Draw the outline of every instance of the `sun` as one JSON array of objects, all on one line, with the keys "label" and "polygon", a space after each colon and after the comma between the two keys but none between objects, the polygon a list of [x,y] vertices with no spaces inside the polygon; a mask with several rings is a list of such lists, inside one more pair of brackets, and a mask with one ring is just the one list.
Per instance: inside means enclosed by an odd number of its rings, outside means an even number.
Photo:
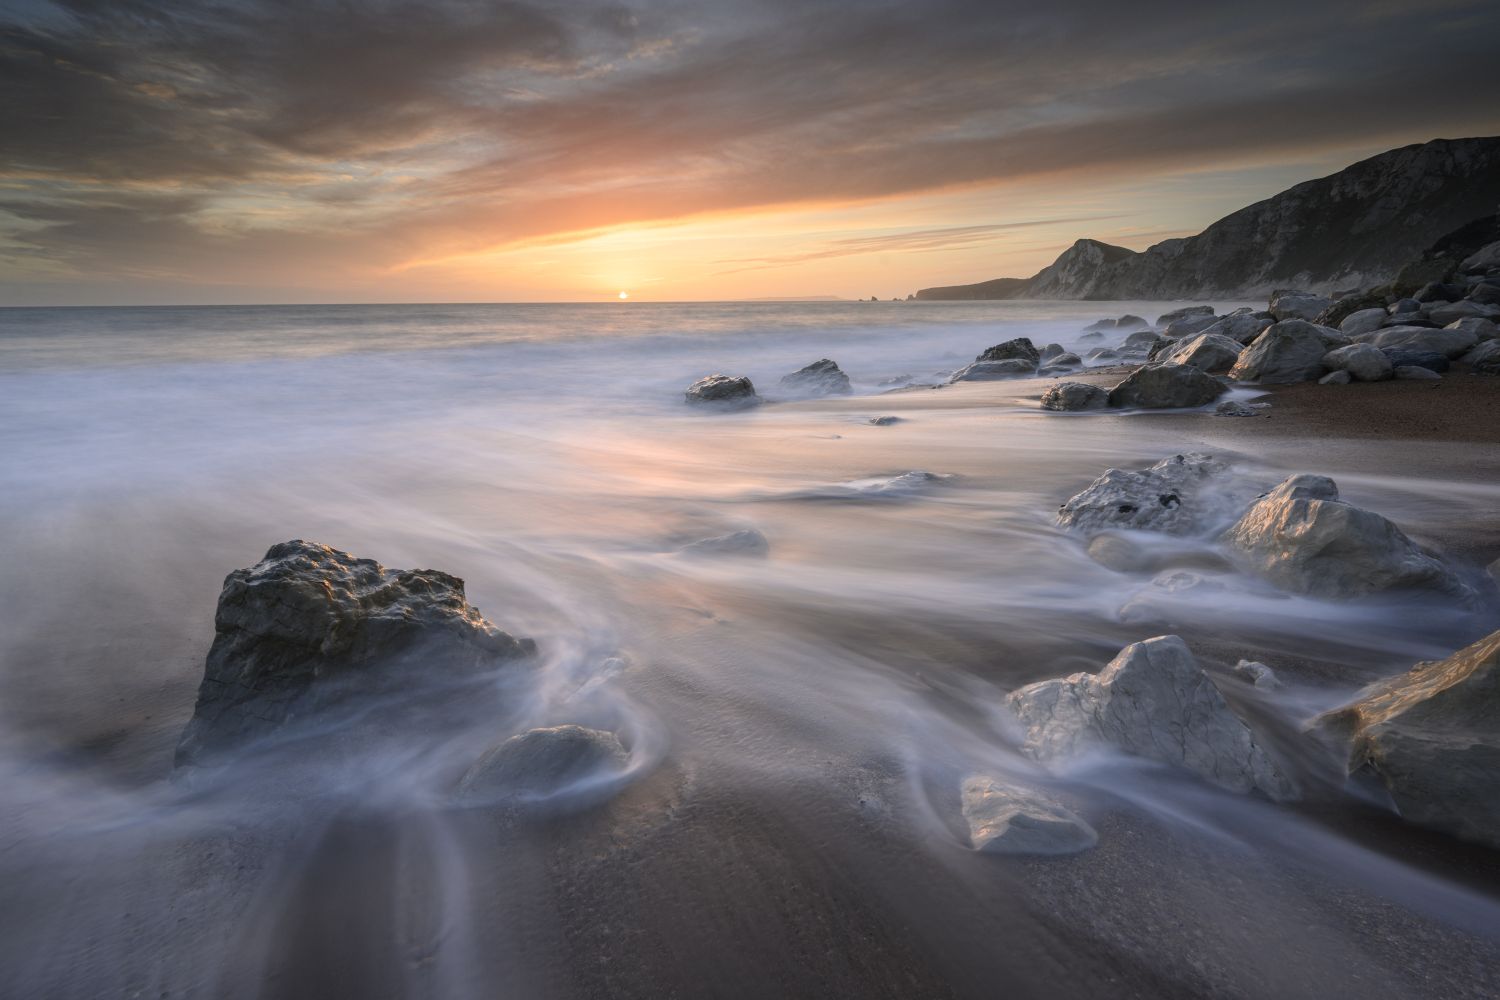
[{"label": "sun", "polygon": [[625,300],[629,298],[629,293],[623,290],[618,293],[618,298],[621,300]]}]

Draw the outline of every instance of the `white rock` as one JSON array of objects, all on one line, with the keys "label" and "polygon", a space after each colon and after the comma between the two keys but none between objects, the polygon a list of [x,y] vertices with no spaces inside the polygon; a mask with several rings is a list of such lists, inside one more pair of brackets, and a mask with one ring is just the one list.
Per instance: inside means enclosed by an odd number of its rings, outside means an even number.
[{"label": "white rock", "polygon": [[1190,534],[1206,530],[1223,519],[1228,502],[1214,483],[1228,471],[1228,464],[1207,454],[1192,453],[1167,458],[1142,471],[1110,469],[1060,507],[1056,522],[1062,527],[1090,535],[1110,529],[1130,529],[1156,531],[1172,534]]},{"label": "white rock", "polygon": [[1078,853],[1097,844],[1097,833],[1090,825],[1050,797],[1039,792],[982,775],[966,778],[962,787],[962,811],[969,827],[971,844],[975,850],[992,853],[1056,855]]}]

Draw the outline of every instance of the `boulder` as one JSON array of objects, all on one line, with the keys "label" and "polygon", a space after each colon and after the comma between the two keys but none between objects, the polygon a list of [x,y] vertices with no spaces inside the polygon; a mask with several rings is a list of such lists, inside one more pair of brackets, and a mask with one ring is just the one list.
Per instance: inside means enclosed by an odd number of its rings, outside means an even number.
[{"label": "boulder", "polygon": [[1212,402],[1226,390],[1220,382],[1196,367],[1168,362],[1147,364],[1133,372],[1111,390],[1108,397],[1110,405],[1123,408],[1161,409],[1166,408],[1186,408],[1202,406]]},{"label": "boulder", "polygon": [[1393,367],[1388,357],[1377,347],[1364,343],[1358,343],[1329,352],[1323,359],[1323,364],[1335,373],[1344,372],[1355,380],[1367,382],[1380,381],[1391,378]]},{"label": "boulder", "polygon": [[1227,400],[1218,404],[1215,409],[1215,415],[1234,417],[1252,417],[1258,415],[1258,411],[1246,404],[1236,400]]},{"label": "boulder", "polygon": [[1312,320],[1321,325],[1340,327],[1347,318],[1357,312],[1373,309],[1385,313],[1387,303],[1384,289],[1371,289],[1366,291],[1347,295],[1337,298],[1335,302]]},{"label": "boulder", "polygon": [[1436,352],[1399,348],[1383,348],[1382,351],[1392,363],[1393,369],[1403,367],[1423,367],[1435,372],[1446,372],[1451,365],[1446,355]]},{"label": "boulder", "polygon": [[1380,329],[1389,316],[1384,308],[1370,308],[1358,311],[1345,318],[1338,327],[1343,334],[1352,338]]},{"label": "boulder", "polygon": [[1179,637],[1168,634],[1127,646],[1097,675],[1081,673],[1028,685],[1010,694],[1006,701],[1025,729],[1022,752],[1044,763],[1065,761],[1097,749],[1111,749],[1183,768],[1217,785],[1238,792],[1258,791],[1275,800],[1296,798],[1296,785],[1266,752],[1246,724],[1231,711],[1221,694]]},{"label": "boulder", "polygon": [[1163,328],[1180,319],[1196,316],[1212,316],[1216,312],[1212,305],[1195,305],[1184,307],[1165,313],[1158,317],[1155,324],[1155,328]]},{"label": "boulder", "polygon": [[628,762],[628,753],[614,733],[572,725],[533,729],[508,739],[487,751],[467,771],[458,785],[458,798],[469,801],[526,803],[562,797],[599,787],[620,776]]},{"label": "boulder", "polygon": [[962,813],[969,827],[971,845],[975,850],[991,853],[1056,855],[1078,853],[1097,844],[1097,834],[1091,826],[1049,796],[987,776],[975,775],[964,780],[961,792]]},{"label": "boulder", "polygon": [[1106,361],[1119,359],[1121,356],[1119,352],[1108,348],[1095,348],[1086,355],[1087,359],[1091,361]]},{"label": "boulder", "polygon": [[694,383],[686,390],[685,399],[690,404],[715,406],[721,408],[737,408],[755,405],[761,402],[749,377],[733,377],[715,373]]},{"label": "boulder", "polygon": [[1050,358],[1043,367],[1054,370],[1072,367],[1078,367],[1082,365],[1082,360],[1077,354],[1070,352],[1064,352]]},{"label": "boulder", "polygon": [[1394,592],[1426,592],[1439,594],[1468,606],[1473,604],[1476,594],[1440,561],[1417,546],[1395,524],[1380,515],[1339,500],[1336,484],[1329,478],[1313,475],[1293,475],[1252,505],[1221,537],[1234,560],[1246,571],[1288,592],[1326,599],[1349,599]]},{"label": "boulder", "polygon": [[1049,343],[1040,350],[1039,361],[1046,362],[1055,357],[1066,353],[1066,349],[1062,345],[1055,343]]},{"label": "boulder", "polygon": [[1471,286],[1466,296],[1468,300],[1486,305],[1500,306],[1500,284],[1483,281]]},{"label": "boulder", "polygon": [[1150,325],[1144,318],[1130,314],[1124,314],[1116,320],[1116,328],[1123,331],[1131,331],[1139,329],[1149,329]]},{"label": "boulder", "polygon": [[1463,260],[1460,266],[1461,270],[1471,273],[1484,273],[1500,268],[1500,242],[1494,242],[1485,246]]},{"label": "boulder", "polygon": [[1402,365],[1393,368],[1393,378],[1397,380],[1440,380],[1442,376],[1430,368],[1412,365]]},{"label": "boulder", "polygon": [[1169,339],[1177,340],[1197,334],[1221,321],[1211,313],[1209,314],[1184,317],[1173,321],[1163,330],[1163,335]]},{"label": "boulder", "polygon": [[1241,352],[1238,360],[1229,372],[1229,378],[1240,381],[1270,383],[1287,383],[1315,380],[1326,372],[1322,359],[1329,349],[1324,336],[1337,332],[1302,320],[1293,319],[1278,322],[1268,328]]},{"label": "boulder", "polygon": [[1383,329],[1400,327],[1405,328],[1415,328],[1438,329],[1440,325],[1428,319],[1421,313],[1409,313],[1389,317],[1383,325]]},{"label": "boulder", "polygon": [[1232,367],[1238,359],[1242,346],[1239,342],[1226,336],[1208,333],[1203,333],[1176,344],[1161,356],[1163,361],[1191,365],[1205,372],[1223,372]]},{"label": "boulder", "polygon": [[1410,296],[1417,301],[1424,304],[1446,303],[1463,297],[1465,290],[1463,286],[1451,282],[1439,281],[1432,281],[1425,284]]},{"label": "boulder", "polygon": [[949,382],[982,381],[1029,376],[1036,373],[1036,364],[1032,361],[1020,358],[995,361],[977,361],[966,366],[953,374]]},{"label": "boulder", "polygon": [[179,740],[175,758],[179,765],[199,762],[267,735],[354,696],[391,693],[424,680],[436,682],[480,675],[535,652],[532,640],[514,638],[486,621],[465,599],[463,580],[437,570],[393,570],[318,543],[295,540],[272,546],[258,564],[229,573],[218,600],[214,635],[192,717]]},{"label": "boulder", "polygon": [[1084,332],[1097,332],[1105,330],[1112,330],[1116,328],[1117,322],[1115,319],[1105,318],[1096,321],[1082,328]]},{"label": "boulder", "polygon": [[1500,364],[1500,340],[1492,340],[1481,343],[1461,359],[1464,364],[1484,369],[1489,369]]},{"label": "boulder", "polygon": [[1241,659],[1232,669],[1232,673],[1237,677],[1258,688],[1266,690],[1279,690],[1282,686],[1271,667],[1263,663]]},{"label": "boulder", "polygon": [[1407,821],[1500,848],[1500,632],[1496,632],[1440,661],[1419,663],[1410,671],[1370,687],[1352,704],[1319,717],[1313,727],[1345,752],[1350,775],[1383,785],[1395,810]]},{"label": "boulder", "polygon": [[1228,464],[1207,454],[1191,453],[1164,459],[1144,471],[1110,469],[1058,508],[1057,525],[1092,536],[1110,529],[1137,529],[1180,535],[1196,534],[1224,522],[1225,505],[1214,485],[1228,470]]},{"label": "boulder", "polygon": [[1022,337],[1010,340],[988,348],[976,358],[976,362],[992,362],[1017,359],[1029,361],[1034,368],[1040,360],[1040,353],[1029,338]]},{"label": "boulder", "polygon": [[1463,300],[1434,306],[1425,311],[1427,318],[1440,326],[1446,326],[1464,318],[1474,317],[1493,320],[1500,316],[1500,306],[1488,305],[1468,300]]},{"label": "boulder", "polygon": [[834,361],[825,358],[814,362],[782,378],[779,383],[781,391],[800,396],[816,396],[849,394],[852,388],[849,378]]},{"label": "boulder", "polygon": [[1333,305],[1333,299],[1314,293],[1301,290],[1280,290],[1272,293],[1268,310],[1278,322],[1292,319],[1310,321],[1314,320],[1326,309]]},{"label": "boulder", "polygon": [[1472,334],[1479,343],[1500,339],[1500,327],[1492,320],[1480,317],[1466,317],[1449,324],[1444,329],[1457,332]]},{"label": "boulder", "polygon": [[690,556],[738,556],[763,558],[769,553],[769,543],[760,531],[753,529],[744,529],[727,534],[698,540],[684,546],[678,550],[679,554]]},{"label": "boulder", "polygon": [[1109,404],[1109,393],[1101,387],[1084,383],[1071,381],[1058,383],[1051,386],[1042,394],[1040,404],[1042,409],[1052,411],[1084,411],[1105,409]]},{"label": "boulder", "polygon": [[1414,298],[1409,297],[1405,297],[1397,300],[1389,306],[1388,311],[1392,316],[1412,314],[1420,312],[1422,303]]},{"label": "boulder", "polygon": [[893,425],[899,422],[901,418],[893,415],[883,415],[870,418],[868,423],[874,426],[888,426]]},{"label": "boulder", "polygon": [[1141,330],[1131,334],[1124,339],[1123,346],[1127,348],[1148,348],[1158,342],[1160,336],[1151,330]]},{"label": "boulder", "polygon": [[1351,375],[1348,371],[1338,370],[1329,373],[1318,380],[1318,384],[1323,385],[1345,385],[1350,384],[1353,380]]}]

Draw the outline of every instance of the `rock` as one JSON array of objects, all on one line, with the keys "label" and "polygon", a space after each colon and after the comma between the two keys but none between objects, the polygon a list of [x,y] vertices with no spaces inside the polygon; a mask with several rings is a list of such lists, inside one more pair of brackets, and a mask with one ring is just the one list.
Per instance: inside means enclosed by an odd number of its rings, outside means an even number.
[{"label": "rock", "polygon": [[1219,318],[1215,323],[1203,329],[1201,333],[1224,336],[1242,345],[1250,342],[1275,321],[1269,314],[1238,311]]},{"label": "rock", "polygon": [[506,740],[488,751],[468,770],[459,783],[458,794],[461,800],[493,802],[533,802],[580,792],[619,776],[628,762],[628,753],[614,733],[570,725],[533,729]]},{"label": "rock", "polygon": [[1212,488],[1213,482],[1229,470],[1227,464],[1207,454],[1193,453],[1169,457],[1142,471],[1110,469],[1060,507],[1056,522],[1061,527],[1091,535],[1110,529],[1134,529],[1185,535],[1207,530],[1223,517],[1223,508]]},{"label": "rock", "polygon": [[1096,331],[1083,333],[1079,340],[1098,340],[1103,339],[1103,333]]},{"label": "rock", "polygon": [[1215,312],[1214,307],[1210,305],[1196,305],[1184,307],[1165,313],[1158,317],[1155,324],[1155,328],[1163,328],[1180,319],[1196,316],[1212,316]]},{"label": "rock", "polygon": [[1097,348],[1088,352],[1086,356],[1089,361],[1101,361],[1116,360],[1120,358],[1120,353],[1112,349],[1106,348]]},{"label": "rock", "polygon": [[1071,367],[1077,367],[1082,365],[1082,360],[1077,354],[1070,352],[1065,352],[1052,357],[1045,366],[1052,369]]},{"label": "rock", "polygon": [[1471,301],[1493,306],[1500,305],[1500,283],[1493,283],[1485,281],[1476,284],[1470,288],[1466,297]]},{"label": "rock", "polygon": [[1461,286],[1450,282],[1434,281],[1425,284],[1410,297],[1423,304],[1446,303],[1463,297],[1465,289]]},{"label": "rock", "polygon": [[1234,675],[1258,688],[1266,690],[1279,690],[1282,686],[1271,667],[1263,663],[1241,659],[1232,670]]},{"label": "rock", "polygon": [[1278,322],[1292,319],[1310,321],[1314,319],[1333,304],[1332,298],[1301,290],[1280,290],[1272,293],[1268,310]]},{"label": "rock", "polygon": [[1150,325],[1144,318],[1130,314],[1125,314],[1118,318],[1116,322],[1116,328],[1120,330],[1126,330],[1149,329]]},{"label": "rock", "polygon": [[988,348],[976,358],[976,362],[993,362],[1017,359],[1029,361],[1034,368],[1040,361],[1040,353],[1029,339],[1022,336]]},{"label": "rock", "polygon": [[1083,332],[1096,332],[1106,330],[1112,330],[1116,328],[1117,320],[1110,318],[1104,318],[1096,321],[1083,328]]},{"label": "rock", "polygon": [[1324,336],[1337,332],[1299,319],[1279,321],[1269,327],[1241,352],[1238,360],[1229,372],[1229,378],[1241,381],[1278,384],[1315,380],[1326,372],[1322,359],[1329,349]]},{"label": "rock", "polygon": [[1111,390],[1108,396],[1110,405],[1123,408],[1161,409],[1166,408],[1186,408],[1202,406],[1212,402],[1226,390],[1222,384],[1197,367],[1165,362],[1147,364],[1133,372]]},{"label": "rock", "polygon": [[1480,318],[1493,320],[1500,316],[1500,306],[1494,306],[1468,300],[1464,300],[1435,306],[1425,311],[1429,319],[1440,326],[1446,326],[1464,318]]},{"label": "rock", "polygon": [[1335,481],[1319,475],[1293,475],[1252,505],[1222,537],[1234,560],[1246,571],[1288,592],[1320,598],[1345,600],[1390,592],[1426,591],[1471,605],[1476,595],[1441,562],[1418,547],[1396,525],[1380,515],[1340,501]]},{"label": "rock", "polygon": [[703,539],[687,544],[678,550],[679,554],[690,556],[740,556],[762,558],[766,557],[769,551],[769,543],[760,531],[753,529],[744,529],[727,534]]},{"label": "rock", "polygon": [[1451,331],[1462,333],[1472,334],[1478,343],[1500,339],[1500,328],[1494,321],[1479,317],[1466,317],[1449,324],[1445,329]]},{"label": "rock", "polygon": [[1380,381],[1391,378],[1393,367],[1388,357],[1378,348],[1370,344],[1360,343],[1334,350],[1324,356],[1323,364],[1335,374],[1344,373],[1356,380],[1366,382]]},{"label": "rock", "polygon": [[1095,562],[1116,572],[1124,573],[1145,572],[1154,566],[1155,558],[1145,547],[1123,534],[1112,532],[1103,532],[1093,537],[1086,548],[1087,555]]},{"label": "rock", "polygon": [[1176,340],[1195,335],[1221,321],[1211,313],[1206,315],[1189,316],[1175,320],[1164,329],[1163,335],[1169,339]]},{"label": "rock", "polygon": [[1164,635],[1127,646],[1097,675],[1081,673],[1028,685],[1010,694],[1006,701],[1025,729],[1023,753],[1045,763],[1065,761],[1101,747],[1181,767],[1221,787],[1240,792],[1256,790],[1277,801],[1296,798],[1295,785],[1259,744],[1250,729],[1235,715],[1179,636]]},{"label": "rock", "polygon": [[1050,343],[1040,349],[1040,362],[1046,362],[1055,357],[1065,353],[1066,349],[1062,345],[1055,343]]},{"label": "rock", "polygon": [[1443,354],[1434,352],[1411,349],[1383,348],[1382,351],[1392,363],[1393,369],[1405,366],[1415,366],[1427,368],[1435,372],[1446,372],[1450,366],[1448,358]]},{"label": "rock", "polygon": [[1079,382],[1061,382],[1049,387],[1041,396],[1040,405],[1043,410],[1066,412],[1100,410],[1108,407],[1108,392],[1101,387]]},{"label": "rock", "polygon": [[1030,376],[1036,374],[1036,366],[1034,362],[1019,358],[996,361],[977,361],[966,366],[953,374],[949,380],[950,382],[995,380],[999,379]]},{"label": "rock", "polygon": [[1459,268],[1466,272],[1486,272],[1500,268],[1500,242],[1495,242],[1487,245],[1463,260]]},{"label": "rock", "polygon": [[1422,303],[1415,299],[1410,297],[1406,297],[1399,299],[1390,306],[1388,311],[1392,316],[1403,315],[1420,312]]},{"label": "rock", "polygon": [[1313,322],[1332,327],[1341,328],[1344,321],[1357,312],[1376,309],[1383,317],[1386,313],[1387,301],[1384,289],[1371,289],[1366,291],[1337,297],[1334,303],[1314,318]]},{"label": "rock", "polygon": [[992,853],[1056,855],[1078,853],[1097,844],[1097,834],[1091,826],[1048,796],[988,776],[976,775],[966,779],[962,786],[962,813],[969,826],[971,844],[975,850]]},{"label": "rock", "polygon": [[703,405],[712,405],[722,408],[738,408],[756,405],[761,402],[749,377],[735,377],[715,374],[699,380],[687,389],[685,397],[688,404]]},{"label": "rock", "polygon": [[1496,632],[1440,661],[1419,663],[1410,671],[1372,686],[1350,705],[1317,718],[1314,728],[1337,745],[1347,747],[1349,774],[1383,784],[1396,811],[1407,821],[1500,848],[1500,632]]},{"label": "rock", "polygon": [[1204,333],[1179,343],[1164,354],[1161,359],[1168,362],[1191,365],[1205,372],[1223,372],[1231,368],[1239,358],[1242,346],[1239,342],[1226,336]]},{"label": "rock", "polygon": [[1340,332],[1352,338],[1356,338],[1362,334],[1374,332],[1380,328],[1389,317],[1385,309],[1381,308],[1371,308],[1358,311],[1345,318],[1339,326]]},{"label": "rock", "polygon": [[1461,359],[1464,364],[1488,368],[1492,362],[1500,361],[1500,340],[1491,340],[1480,344]]},{"label": "rock", "polygon": [[1250,406],[1235,400],[1227,400],[1218,404],[1214,411],[1217,416],[1240,417],[1252,417],[1258,415],[1258,411]]},{"label": "rock", "polygon": [[870,418],[868,423],[874,426],[889,426],[900,422],[901,418],[893,415],[883,415]]},{"label": "rock", "polygon": [[1442,376],[1429,368],[1411,365],[1393,367],[1393,378],[1399,380],[1440,380]]},{"label": "rock", "polygon": [[1148,348],[1158,341],[1158,334],[1151,330],[1139,330],[1126,337],[1123,343],[1124,348],[1141,347]]},{"label": "rock", "polygon": [[1139,589],[1117,610],[1116,617],[1124,623],[1170,622],[1176,609],[1173,602],[1185,595],[1191,598],[1225,591],[1223,581],[1209,578],[1192,571],[1177,569],[1160,573],[1150,581],[1149,586]]},{"label": "rock", "polygon": [[1471,374],[1480,375],[1500,375],[1500,356],[1490,354],[1472,363]]},{"label": "rock", "polygon": [[908,373],[898,375],[882,379],[876,385],[883,388],[896,388],[903,387],[912,383],[916,377]]},{"label": "rock", "polygon": [[782,391],[801,396],[816,396],[849,394],[852,389],[849,378],[834,361],[825,358],[814,362],[782,378],[779,384]]},{"label": "rock", "polygon": [[1382,329],[1395,328],[1415,328],[1438,329],[1440,325],[1428,319],[1422,313],[1413,313],[1389,317]]},{"label": "rock", "polygon": [[258,564],[228,574],[217,603],[214,640],[208,654],[194,712],[179,741],[175,755],[178,765],[193,763],[273,733],[286,724],[361,694],[389,693],[417,680],[477,676],[534,652],[534,642],[510,636],[485,620],[465,599],[463,580],[435,570],[394,570],[317,543],[295,540],[272,546]]},{"label": "rock", "polygon": [[1317,380],[1320,385],[1345,385],[1350,384],[1353,380],[1351,375],[1348,371],[1338,370],[1330,373]]}]

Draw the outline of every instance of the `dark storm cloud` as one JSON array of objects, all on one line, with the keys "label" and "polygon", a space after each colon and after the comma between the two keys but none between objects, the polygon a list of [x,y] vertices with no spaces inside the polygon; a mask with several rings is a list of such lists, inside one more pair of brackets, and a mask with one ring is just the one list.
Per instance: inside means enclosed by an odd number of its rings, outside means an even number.
[{"label": "dark storm cloud", "polygon": [[1236,158],[1496,131],[1499,100],[1491,50],[1500,19],[1494,3],[1122,3],[1116,2],[744,3],[298,2],[294,0],[69,0],[18,5],[0,19],[0,190],[15,242],[49,259],[105,269],[132,228],[164,265],[189,270],[203,244],[261,246],[268,230],[321,247],[344,239],[359,259],[385,265],[438,247],[448,252],[618,223],[809,200],[867,198],[1070,171],[1126,171],[1165,164],[1186,169]]}]

